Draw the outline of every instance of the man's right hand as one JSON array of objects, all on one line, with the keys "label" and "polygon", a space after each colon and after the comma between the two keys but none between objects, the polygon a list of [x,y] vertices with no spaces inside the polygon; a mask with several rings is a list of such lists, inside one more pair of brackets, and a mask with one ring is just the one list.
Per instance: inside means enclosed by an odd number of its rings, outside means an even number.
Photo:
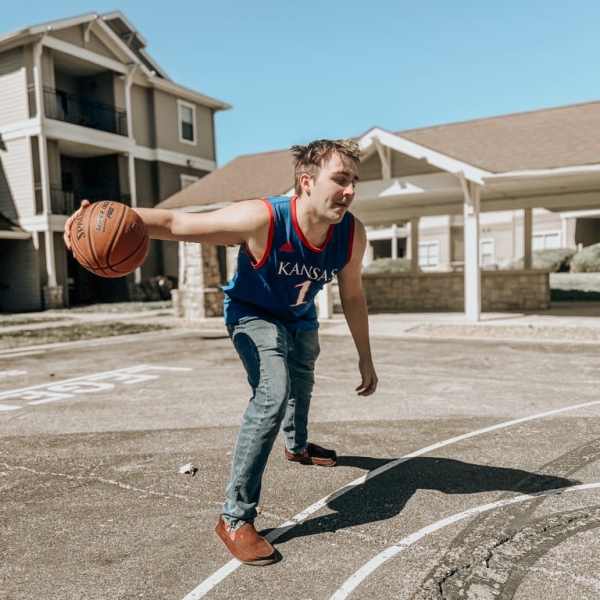
[{"label": "man's right hand", "polygon": [[83,200],[79,209],[69,217],[65,224],[64,232],[63,237],[65,245],[70,252],[72,248],[70,237],[70,229],[73,221],[77,216],[80,213],[90,205],[90,202],[87,200]]}]

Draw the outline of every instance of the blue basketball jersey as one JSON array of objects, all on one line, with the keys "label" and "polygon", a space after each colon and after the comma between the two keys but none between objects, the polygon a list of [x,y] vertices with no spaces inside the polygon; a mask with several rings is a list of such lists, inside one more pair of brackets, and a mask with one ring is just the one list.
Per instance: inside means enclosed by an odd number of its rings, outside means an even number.
[{"label": "blue basketball jersey", "polygon": [[267,244],[263,257],[253,257],[246,246],[242,245],[238,254],[236,274],[223,289],[225,294],[224,303],[225,323],[234,325],[241,317],[256,316],[263,318],[275,318],[291,329],[309,330],[318,328],[317,314],[314,299],[316,295],[350,260],[354,231],[354,216],[347,211],[340,223],[330,226],[325,242],[317,248],[306,239],[298,224],[296,208],[297,197],[276,196],[263,199],[269,210],[271,218]]}]

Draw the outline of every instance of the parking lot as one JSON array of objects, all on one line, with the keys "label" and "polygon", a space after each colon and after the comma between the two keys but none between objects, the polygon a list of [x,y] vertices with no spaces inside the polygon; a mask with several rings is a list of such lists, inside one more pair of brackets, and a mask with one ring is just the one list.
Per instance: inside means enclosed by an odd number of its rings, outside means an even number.
[{"label": "parking lot", "polygon": [[[595,530],[600,524],[600,399],[598,395],[600,346],[523,341],[390,337],[391,326],[376,325],[373,346],[381,386],[376,395],[364,399],[353,392],[359,380],[352,340],[340,331],[325,327],[311,412],[310,440],[337,449],[340,464],[332,470],[286,463],[281,440],[276,443],[265,476],[257,528],[268,532],[284,559],[269,568],[246,567],[234,561],[214,534],[240,417],[250,394],[245,375],[228,338],[218,335],[206,336],[196,331],[165,331],[95,344],[66,344],[38,352],[5,352],[0,359],[0,485],[1,526],[0,599],[219,599],[426,598],[597,598],[600,594],[600,547]],[[191,462],[198,470],[194,476],[178,473],[179,466]]]}]

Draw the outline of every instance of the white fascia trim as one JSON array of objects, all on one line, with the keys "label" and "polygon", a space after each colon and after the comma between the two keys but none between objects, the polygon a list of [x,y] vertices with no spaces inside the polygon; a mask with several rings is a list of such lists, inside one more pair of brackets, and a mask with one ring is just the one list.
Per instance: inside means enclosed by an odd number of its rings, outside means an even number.
[{"label": "white fascia trim", "polygon": [[151,161],[158,161],[181,166],[188,166],[199,170],[212,171],[216,169],[216,162],[211,160],[162,149],[154,149],[142,146],[136,145],[133,151],[136,158]]},{"label": "white fascia trim", "polygon": [[160,75],[169,81],[172,81],[170,77],[164,68],[160,65],[158,63],[145,49],[141,48],[137,51],[155,68],[156,73]]},{"label": "white fascia trim", "polygon": [[567,175],[592,174],[596,173],[600,174],[600,164],[594,164],[590,165],[580,165],[547,169],[537,169],[517,171],[513,171],[487,175],[485,178],[486,182],[492,182],[496,183],[505,182],[517,182],[529,179],[558,177]]},{"label": "white fascia trim", "polygon": [[232,108],[231,105],[213,98],[206,96],[195,91],[170,81],[154,76],[150,75],[148,79],[151,85],[156,88],[177,95],[182,98],[216,110],[227,110]]},{"label": "white fascia trim", "polygon": [[112,59],[90,51],[86,49],[50,36],[45,36],[42,40],[43,46],[77,57],[89,62],[123,74],[127,74],[128,70],[126,65],[122,63]]},{"label": "white fascia trim", "polygon": [[466,178],[474,182],[481,184],[483,183],[483,178],[491,175],[491,173],[438,152],[426,147],[420,145],[394,134],[378,128],[373,128],[359,140],[359,146],[362,152],[368,153],[368,151],[375,148],[375,140],[377,139],[381,144],[401,153],[405,154],[419,160],[425,160],[430,164],[443,170],[456,175],[462,172]]},{"label": "white fascia trim", "polygon": [[26,240],[32,237],[30,232],[6,231],[0,230],[0,239],[15,239]]},{"label": "white fascia trim", "polygon": [[138,64],[140,68],[148,77],[152,76],[150,71],[142,62],[139,58],[109,26],[101,19],[98,19],[97,24],[101,31],[115,44],[117,48],[125,54],[131,63]]},{"label": "white fascia trim", "polygon": [[123,22],[129,29],[133,33],[137,36],[141,43],[145,46],[147,45],[147,41],[137,29],[133,25],[121,10],[116,10],[109,13],[104,13],[100,16],[104,20],[112,20],[117,18],[123,21]]},{"label": "white fascia trim", "polygon": [[591,210],[571,211],[567,211],[559,213],[562,218],[577,218],[581,217],[583,218],[587,217],[600,218],[600,209],[593,209]]},{"label": "white fascia trim", "polygon": [[[195,104],[179,99],[177,99],[177,106],[179,142],[197,147],[198,135],[197,129],[196,108]],[[183,137],[182,124],[183,124],[182,111],[183,107],[188,108],[192,111],[193,140],[188,140]]]},{"label": "white fascia trim", "polygon": [[180,174],[180,185],[181,189],[184,189],[190,185],[200,180],[199,176],[190,175],[186,174]]},{"label": "white fascia trim", "polygon": [[40,131],[40,121],[36,118],[26,120],[17,122],[0,127],[0,136],[3,142],[33,135],[39,135]]},{"label": "white fascia trim", "polygon": [[131,138],[65,122],[51,119],[44,119],[44,132],[48,138],[69,141],[82,144],[95,146],[118,152],[128,152],[132,151],[134,146]]}]

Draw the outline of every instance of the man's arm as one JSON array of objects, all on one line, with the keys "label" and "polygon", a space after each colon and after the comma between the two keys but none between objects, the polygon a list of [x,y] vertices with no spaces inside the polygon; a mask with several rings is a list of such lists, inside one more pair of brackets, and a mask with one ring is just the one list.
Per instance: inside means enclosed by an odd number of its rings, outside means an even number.
[{"label": "man's arm", "polygon": [[[261,249],[265,245],[270,216],[268,209],[262,200],[248,200],[215,211],[203,213],[188,213],[165,209],[143,208],[134,208],[144,222],[151,238],[156,239],[207,243],[221,245],[232,245],[250,242],[251,250]],[[71,245],[68,235],[71,223],[77,212],[70,217],[65,225],[65,242],[69,250]],[[86,210],[90,202],[84,201],[80,210]]]},{"label": "man's arm", "polygon": [[338,275],[339,288],[342,307],[359,355],[359,368],[362,379],[361,383],[356,389],[360,395],[368,396],[376,390],[378,380],[373,363],[370,345],[367,305],[362,285],[362,260],[366,247],[367,240],[364,225],[355,217],[355,229],[351,259]]}]

